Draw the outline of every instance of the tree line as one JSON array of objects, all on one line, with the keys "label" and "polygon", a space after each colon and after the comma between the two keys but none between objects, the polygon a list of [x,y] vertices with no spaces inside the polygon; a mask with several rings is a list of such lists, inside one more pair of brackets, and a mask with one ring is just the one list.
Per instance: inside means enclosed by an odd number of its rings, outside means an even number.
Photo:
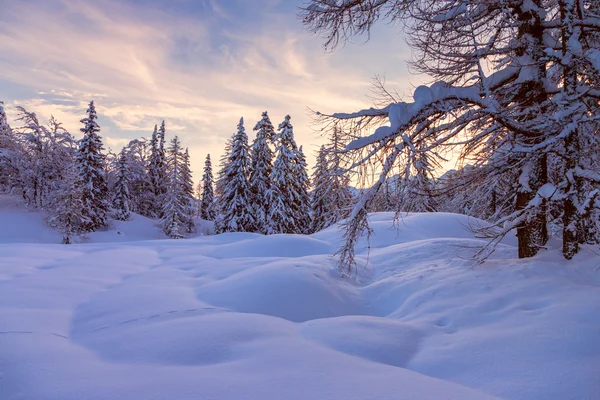
[{"label": "tree line", "polygon": [[20,195],[27,206],[49,211],[48,224],[63,233],[63,243],[70,244],[75,236],[107,228],[110,216],[117,220],[127,220],[135,213],[158,220],[160,228],[171,238],[182,238],[195,231],[197,218],[215,222],[215,232],[297,233],[305,234],[321,230],[347,216],[353,198],[336,153],[326,153],[327,146],[322,146],[311,180],[308,175],[306,160],[302,147],[296,144],[290,115],[286,116],[276,131],[265,111],[255,127],[256,137],[250,146],[242,118],[237,126],[237,130],[227,142],[216,180],[213,176],[211,157],[207,155],[202,178],[194,192],[189,152],[175,135],[166,146],[166,131],[165,122],[155,126],[151,138],[132,139],[118,154],[104,151],[95,104],[91,101],[82,120],[81,139],[76,140],[53,116],[47,125],[41,124],[35,113],[17,106],[18,119],[23,125],[14,129],[9,126],[4,107],[0,101],[0,190]]}]

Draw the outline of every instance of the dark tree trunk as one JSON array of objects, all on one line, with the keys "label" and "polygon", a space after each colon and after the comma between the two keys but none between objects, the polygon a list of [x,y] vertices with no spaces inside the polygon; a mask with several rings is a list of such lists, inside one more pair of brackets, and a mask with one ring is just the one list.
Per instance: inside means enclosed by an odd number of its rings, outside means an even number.
[{"label": "dark tree trunk", "polygon": [[[537,208],[535,213],[529,215],[526,221],[522,222],[517,228],[518,248],[518,254],[519,258],[527,258],[535,256],[540,249],[547,243],[548,238],[548,234],[546,222],[546,205],[542,204]],[[516,210],[523,210],[535,196],[539,188],[547,182],[547,158],[544,154],[541,158],[537,159],[531,169],[529,183],[531,191],[518,191],[516,198]]]}]

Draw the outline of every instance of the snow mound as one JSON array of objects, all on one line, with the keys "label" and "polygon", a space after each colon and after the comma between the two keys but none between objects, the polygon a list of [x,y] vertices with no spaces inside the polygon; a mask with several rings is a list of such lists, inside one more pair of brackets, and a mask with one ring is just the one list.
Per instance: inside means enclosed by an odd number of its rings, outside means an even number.
[{"label": "snow mound", "polygon": [[323,345],[340,352],[372,361],[378,363],[399,367],[406,367],[413,356],[418,352],[423,333],[413,326],[395,320],[362,316],[358,317],[349,316],[347,317],[330,318],[306,322],[301,329],[302,334],[307,339]]},{"label": "snow mound", "polygon": [[335,250],[330,243],[307,236],[303,235],[273,235],[265,236],[257,234],[251,234],[252,236],[245,240],[239,240],[238,234],[227,234],[236,238],[232,242],[215,248],[211,251],[203,254],[215,258],[229,258],[233,253],[238,257],[300,257],[318,254],[332,254]]},{"label": "snow mound", "polygon": [[364,313],[363,301],[357,289],[350,284],[332,278],[328,257],[313,257],[315,258],[283,260],[257,266],[223,279],[200,286],[197,290],[198,300],[220,307],[239,312],[265,314],[296,322],[301,322],[319,318],[323,318]]},{"label": "snow mound", "polygon": [[52,230],[45,225],[46,214],[39,212],[33,212],[27,209],[19,199],[15,196],[6,195],[0,194],[0,228],[0,243],[61,243],[61,238],[60,234]]}]

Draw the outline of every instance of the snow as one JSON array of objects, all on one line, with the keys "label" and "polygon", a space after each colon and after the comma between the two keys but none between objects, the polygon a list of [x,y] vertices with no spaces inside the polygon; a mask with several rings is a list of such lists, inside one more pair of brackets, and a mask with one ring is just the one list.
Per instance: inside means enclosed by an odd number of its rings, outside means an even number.
[{"label": "snow", "polygon": [[[476,266],[467,257],[470,247],[481,243],[466,227],[484,222],[460,215],[439,213],[408,213],[392,227],[393,213],[380,213],[369,216],[373,233],[367,267],[362,269],[356,281],[340,279],[331,256],[343,239],[335,226],[310,236],[232,233],[181,240],[163,240],[151,221],[136,216],[130,221],[115,223],[114,228],[89,235],[89,243],[59,246],[60,236],[43,227],[43,216],[20,209],[17,202],[6,196],[0,198],[0,399],[56,399],[392,399],[595,399],[600,390],[597,372],[600,365],[600,312],[600,257],[586,249],[567,264],[556,249],[548,249],[532,260],[515,260],[515,239],[505,239],[489,262]],[[364,240],[359,249],[359,261],[368,261]],[[10,228],[24,231],[13,239]]]}]

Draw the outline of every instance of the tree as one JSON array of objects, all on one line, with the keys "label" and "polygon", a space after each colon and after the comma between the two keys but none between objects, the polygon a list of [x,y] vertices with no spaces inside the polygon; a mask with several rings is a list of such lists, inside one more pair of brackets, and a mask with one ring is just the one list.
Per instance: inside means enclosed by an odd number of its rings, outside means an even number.
[{"label": "tree", "polygon": [[0,100],[0,135],[5,136],[9,135],[11,131],[10,126],[9,126],[6,114],[4,107],[4,102]]},{"label": "tree", "polygon": [[87,110],[88,117],[81,120],[85,127],[80,129],[84,134],[83,138],[79,141],[79,147],[76,160],[79,173],[79,178],[82,189],[82,197],[84,222],[82,228],[84,232],[92,232],[107,225],[107,215],[109,207],[108,200],[108,190],[104,173],[106,165],[105,158],[102,152],[103,148],[101,138],[98,134],[100,128],[96,122],[97,118],[94,102],[91,101]]},{"label": "tree", "polygon": [[214,221],[216,217],[214,198],[213,180],[212,165],[211,161],[210,154],[208,154],[205,161],[204,171],[201,182],[202,184],[200,198],[201,198],[200,209],[200,218],[205,220]]},{"label": "tree", "polygon": [[309,190],[311,185],[310,180],[308,176],[306,159],[301,145],[296,152],[296,162],[294,170],[294,179],[293,181],[296,186],[294,191],[297,195],[295,202],[296,204],[294,208],[299,211],[296,215],[297,233],[306,234],[310,233],[312,220],[311,219],[311,211]]},{"label": "tree", "polygon": [[155,194],[148,171],[149,160],[150,158],[149,147],[146,140],[142,139],[135,139],[131,141],[124,147],[126,167],[128,171],[128,185],[130,197],[130,211],[152,218],[157,215],[155,199]]},{"label": "tree", "polygon": [[17,145],[12,147],[12,154],[9,171],[12,175],[12,187],[19,186],[24,200],[27,205],[38,208],[46,208],[53,196],[53,191],[60,180],[66,167],[73,162],[75,143],[73,138],[54,117],[50,117],[49,126],[42,125],[34,112],[30,112],[22,107],[17,107],[19,114],[18,120],[24,124],[15,131],[14,139]]},{"label": "tree", "polygon": [[311,200],[312,218],[311,232],[317,232],[330,226],[340,221],[348,216],[353,199],[349,187],[349,178],[345,175],[344,170],[341,166],[341,161],[338,153],[330,151],[323,145],[319,151],[317,157],[317,162],[314,169],[312,182],[314,187]]},{"label": "tree", "polygon": [[154,205],[152,213],[154,217],[160,217],[162,212],[162,208],[160,205],[162,196],[166,193],[168,184],[166,155],[164,146],[165,140],[165,134],[166,130],[164,121],[162,121],[159,131],[156,125],[155,125],[150,144],[150,155],[148,165],[148,175],[154,196]]},{"label": "tree", "polygon": [[168,183],[167,173],[168,173],[168,164],[167,156],[165,148],[165,133],[166,135],[165,121],[163,120],[159,129],[158,134],[159,139],[158,152],[157,162],[158,184],[158,196],[166,193],[167,189],[166,187]]},{"label": "tree", "polygon": [[115,217],[117,220],[126,221],[131,217],[130,206],[129,178],[130,174],[128,167],[127,153],[125,148],[123,148],[120,153],[118,160],[118,176],[115,188],[116,193],[114,203],[115,213]]},{"label": "tree", "polygon": [[219,233],[226,232],[245,232],[252,231],[255,221],[252,215],[251,204],[251,192],[248,180],[248,173],[250,165],[249,155],[248,140],[243,123],[242,117],[237,127],[237,132],[234,136],[231,146],[231,150],[223,176],[224,180],[223,196],[220,200],[221,206],[222,219],[219,224],[218,229]]},{"label": "tree", "polygon": [[[594,10],[593,2],[515,0],[496,2],[476,0],[337,1],[309,1],[303,12],[304,22],[315,31],[325,34],[327,47],[358,33],[366,33],[382,16],[405,24],[409,42],[414,52],[412,67],[436,80],[433,85],[417,87],[412,102],[390,101],[385,107],[319,117],[323,122],[349,122],[347,150],[358,166],[379,159],[380,177],[354,208],[347,232],[347,244],[340,253],[340,268],[348,274],[354,266],[353,250],[350,245],[366,226],[366,208],[393,168],[409,169],[416,174],[431,175],[448,148],[460,148],[462,158],[478,168],[485,167],[492,177],[500,179],[507,173],[518,171],[514,208],[507,216],[496,219],[493,227],[485,231],[493,240],[477,255],[480,260],[485,259],[504,235],[516,229],[519,258],[531,257],[544,247],[548,239],[547,223],[551,210],[558,210],[562,217],[563,254],[568,260],[575,254],[593,210],[598,208],[600,173],[594,166],[592,149],[598,146],[598,90],[597,43],[593,39],[600,29],[600,19]],[[356,137],[378,126],[370,136]],[[386,119],[390,125],[381,126]]]},{"label": "tree", "polygon": [[267,234],[288,233],[301,233],[303,228],[299,220],[299,214],[301,211],[301,205],[299,200],[302,196],[300,192],[302,186],[297,177],[300,162],[298,158],[298,149],[293,136],[293,127],[290,121],[291,117],[288,114],[278,128],[280,131],[276,137],[278,143],[276,151],[277,156],[273,166],[271,177],[271,187],[267,194],[267,201],[270,206],[268,215]]},{"label": "tree", "polygon": [[184,237],[180,230],[185,229],[187,210],[187,206],[184,202],[186,197],[182,180],[182,174],[181,145],[177,136],[172,139],[168,150],[169,178],[168,188],[164,198],[162,213],[163,217],[161,223],[164,233],[170,237],[175,239],[179,239]]},{"label": "tree", "polygon": [[18,185],[19,172],[16,166],[21,154],[21,150],[17,142],[14,134],[8,122],[3,102],[0,100],[0,189],[9,190]]},{"label": "tree", "polygon": [[269,210],[269,205],[267,195],[271,185],[270,178],[272,167],[273,152],[270,147],[270,143],[274,137],[274,128],[270,120],[266,111],[262,113],[262,119],[255,125],[254,129],[257,133],[254,141],[252,147],[251,163],[249,181],[250,187],[252,194],[252,207],[253,217],[256,222],[255,231],[262,233],[266,233],[267,218]]},{"label": "tree", "polygon": [[219,161],[219,169],[217,173],[217,178],[215,184],[215,195],[218,199],[224,194],[226,183],[226,179],[233,142],[236,135],[235,133],[227,139],[223,152],[223,153]]},{"label": "tree", "polygon": [[184,206],[183,224],[187,232],[191,233],[195,231],[195,223],[196,209],[192,174],[190,166],[190,158],[188,148],[186,148],[181,158],[181,174],[182,196],[181,201]]},{"label": "tree", "polygon": [[311,232],[317,232],[331,225],[336,222],[333,217],[330,206],[329,168],[325,146],[321,146],[317,156],[316,164],[314,170],[312,179],[314,187],[311,200],[312,219]]},{"label": "tree", "polygon": [[84,208],[82,197],[83,192],[76,167],[73,163],[65,172],[64,176],[55,193],[50,210],[50,214],[47,222],[52,227],[59,230],[63,234],[62,244],[71,244],[73,236],[76,236],[83,232],[83,227],[90,223],[87,216],[83,214]]}]

